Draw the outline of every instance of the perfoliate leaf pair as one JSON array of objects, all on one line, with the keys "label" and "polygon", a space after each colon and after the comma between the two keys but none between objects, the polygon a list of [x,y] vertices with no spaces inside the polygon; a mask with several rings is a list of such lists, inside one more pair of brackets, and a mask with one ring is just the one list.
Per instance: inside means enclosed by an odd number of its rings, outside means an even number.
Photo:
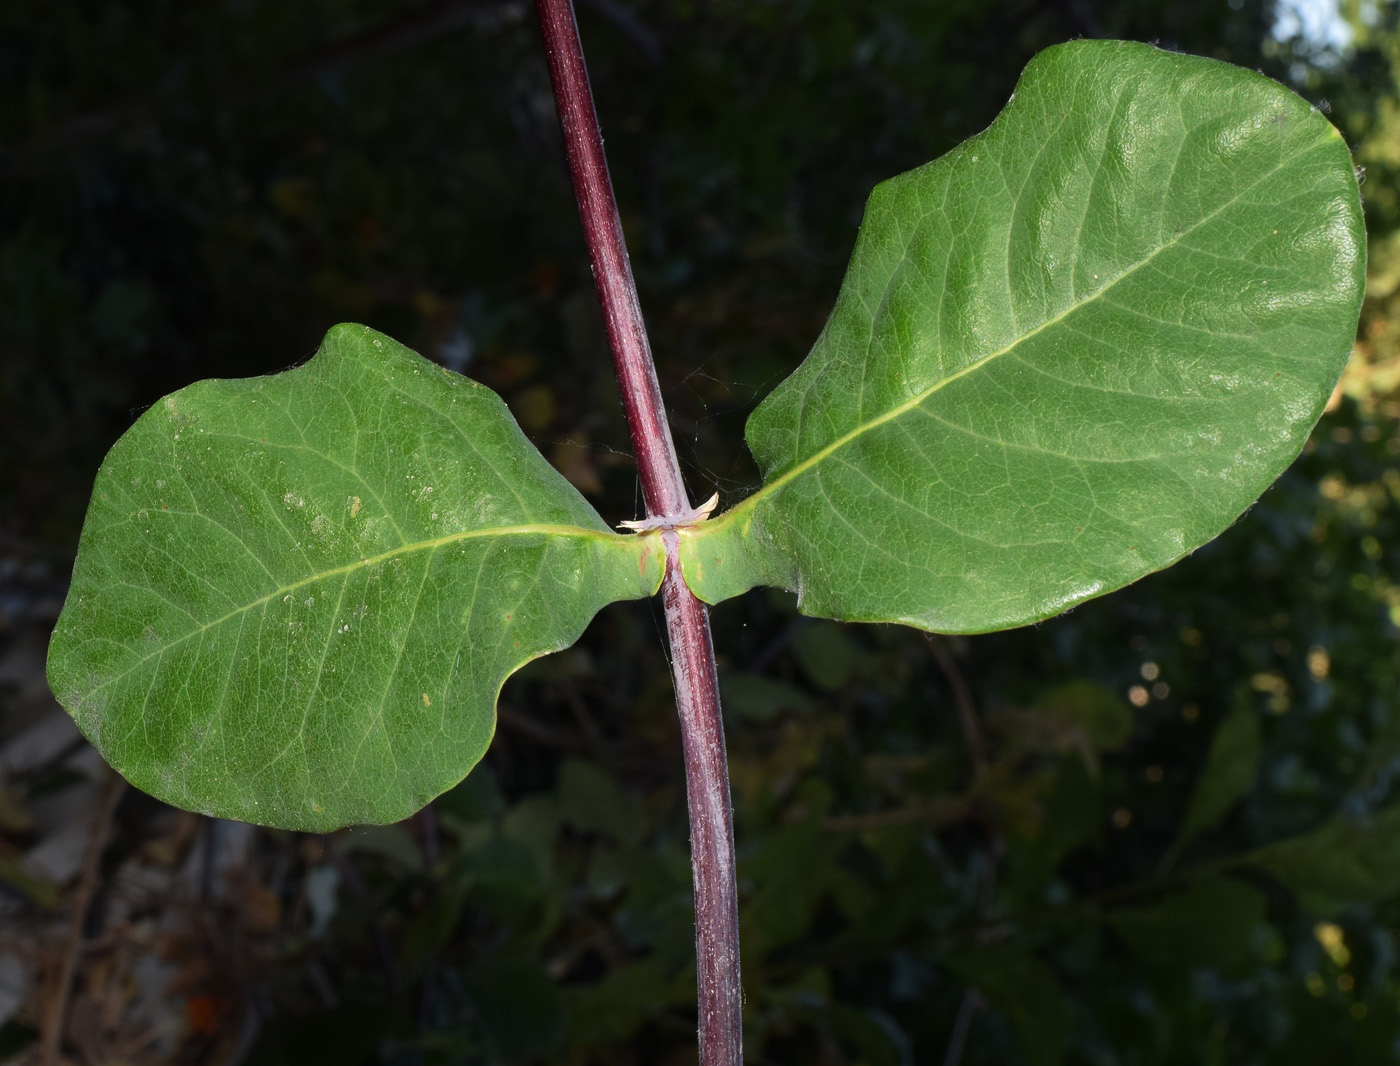
[{"label": "perfoliate leaf pair", "polygon": [[[1296,456],[1348,359],[1364,278],[1364,229],[1349,155],[1338,133],[1308,104],[1265,77],[1220,63],[1117,42],[1076,42],[1037,56],[996,123],[940,160],[883,184],[873,193],[838,304],[810,357],[753,414],[746,433],[766,483],[721,517],[680,530],[683,574],[697,595],[713,604],[760,583],[797,589],[803,612],[837,619],[897,621],[943,632],[979,632],[1037,621],[1171,563],[1229,525]],[[457,781],[481,758],[494,728],[494,700],[505,678],[526,660],[569,645],[605,603],[654,593],[662,575],[661,534],[617,535],[532,448],[495,395],[361,326],[338,326],[307,365],[266,379],[200,382],[159,402],[114,446],[98,477],[70,593],[50,650],[50,683],[86,734],[131,781],[167,801],[217,815],[304,829],[402,818]]]}]

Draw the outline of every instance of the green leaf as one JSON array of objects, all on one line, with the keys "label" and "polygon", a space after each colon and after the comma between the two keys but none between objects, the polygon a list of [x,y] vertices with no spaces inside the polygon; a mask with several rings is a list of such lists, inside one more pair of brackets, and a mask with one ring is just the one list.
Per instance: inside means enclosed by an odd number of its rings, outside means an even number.
[{"label": "green leaf", "polygon": [[1194,881],[1151,906],[1121,909],[1106,916],[1107,922],[1132,951],[1151,965],[1162,968],[1213,967],[1233,976],[1244,975],[1257,960],[1255,930],[1265,918],[1266,900],[1260,892],[1228,877],[1209,877]]},{"label": "green leaf", "polygon": [[1086,680],[1076,680],[1059,685],[1037,699],[1037,708],[1056,718],[1069,735],[1070,746],[1085,752],[1111,751],[1122,747],[1132,734],[1133,714],[1114,693],[1105,687]]},{"label": "green leaf", "polygon": [[1349,356],[1362,295],[1366,239],[1347,145],[1315,108],[1264,76],[1222,63],[1121,42],[1082,41],[1045,50],[1027,67],[1011,101],[990,128],[935,162],[880,185],[872,195],[836,307],[808,359],[752,414],[746,436],[766,480],[762,489],[719,518],[681,532],[687,582],[704,599],[714,603],[760,583],[796,589],[803,613],[847,620],[896,621],[942,632],[981,632],[1040,620],[1167,565],[1224,530],[1297,455]]},{"label": "green leaf", "polygon": [[603,833],[622,844],[637,845],[646,833],[645,821],[632,799],[614,779],[595,764],[574,758],[565,759],[559,773],[558,792],[562,820],[582,830]]},{"label": "green leaf", "polygon": [[49,683],[87,737],[130,781],[167,802],[218,816],[306,830],[401,819],[458,782],[481,757],[494,731],[494,701],[505,678],[526,661],[572,644],[600,606],[656,591],[663,566],[658,537],[618,537],[526,440],[497,396],[363,326],[333,328],[314,359],[297,369],[261,379],[200,382],[158,401],[113,447],[98,475],[68,599],[49,648]]},{"label": "green leaf", "polygon": [[742,949],[747,964],[758,965],[768,954],[808,933],[819,906],[832,891],[837,873],[837,861],[845,843],[822,831],[819,823],[810,821],[791,824],[769,835],[760,851],[741,864],[740,877],[755,887],[741,910],[740,920]]},{"label": "green leaf", "polygon": [[758,722],[768,721],[785,712],[804,712],[811,709],[811,700],[798,687],[761,675],[726,669],[719,675],[725,713]]},{"label": "green leaf", "polygon": [[1017,906],[1027,906],[1042,892],[1068,856],[1100,835],[1105,821],[1100,783],[1097,774],[1081,759],[1062,761],[1039,802],[1043,805],[1041,817],[1026,824],[1016,826],[1007,834],[1008,848],[1005,887],[1008,898]]},{"label": "green leaf", "polygon": [[1261,751],[1261,738],[1256,714],[1246,701],[1237,702],[1218,728],[1213,738],[1204,769],[1193,790],[1182,826],[1168,856],[1168,865],[1201,832],[1218,824],[1241,797],[1252,789],[1257,778]]},{"label": "green leaf", "polygon": [[1362,818],[1337,817],[1318,830],[1261,848],[1250,855],[1247,862],[1265,870],[1298,896],[1306,908],[1324,914],[1350,902],[1377,903],[1400,895],[1400,803]]}]

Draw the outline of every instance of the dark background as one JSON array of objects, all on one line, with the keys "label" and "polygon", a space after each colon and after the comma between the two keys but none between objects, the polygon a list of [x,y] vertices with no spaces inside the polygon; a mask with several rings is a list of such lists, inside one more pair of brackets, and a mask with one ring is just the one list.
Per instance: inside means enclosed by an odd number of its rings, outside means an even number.
[{"label": "dark background", "polygon": [[[1237,526],[1172,569],[1037,628],[966,640],[798,619],[789,596],[759,590],[716,610],[740,853],[748,1057],[751,1063],[1389,1064],[1400,1049],[1400,809],[1392,782],[1400,768],[1400,370],[1393,305],[1400,280],[1400,40],[1395,2],[1344,6],[1352,47],[1274,37],[1275,7],[1261,0],[997,2],[589,0],[579,12],[621,211],[692,498],[740,499],[758,480],[741,438],[746,412],[802,358],[830,308],[869,188],[987,126],[1036,50],[1073,37],[1133,38],[1262,69],[1325,108],[1364,164],[1372,270],[1356,359],[1303,457]],[[530,665],[506,686],[493,751],[465,783],[406,824],[321,838],[212,823],[113,788],[47,694],[41,667],[95,472],[107,448],[157,397],[203,377],[267,374],[304,361],[334,322],[363,321],[500,391],[538,447],[615,523],[641,510],[530,5],[508,1],[5,2],[0,17],[0,1054],[37,1062],[36,1036],[61,1003],[71,1063],[682,1063],[694,1060],[693,951],[680,749],[658,617],[649,603],[608,607],[576,648]]]}]

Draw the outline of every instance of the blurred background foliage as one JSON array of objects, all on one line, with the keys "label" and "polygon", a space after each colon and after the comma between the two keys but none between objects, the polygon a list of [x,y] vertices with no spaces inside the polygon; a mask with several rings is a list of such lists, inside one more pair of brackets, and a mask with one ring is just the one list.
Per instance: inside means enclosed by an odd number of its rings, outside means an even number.
[{"label": "blurred background foliage", "polygon": [[[1324,33],[1298,8],[1262,0],[583,0],[581,25],[633,260],[693,499],[719,491],[723,508],[757,483],[741,434],[747,411],[800,360],[825,319],[872,184],[936,156],[992,120],[1035,51],[1074,36],[1129,37],[1262,69],[1328,110],[1365,168],[1372,274],[1355,358],[1304,456],[1232,530],[1172,569],[1039,627],[965,640],[799,619],[789,595],[758,591],[716,610],[740,853],[747,1049],[751,1064],[1381,1064],[1400,1052],[1400,160],[1400,7],[1392,0],[1346,0]],[[196,378],[270,373],[305,360],[333,322],[362,320],[501,391],[536,444],[613,522],[639,515],[640,501],[566,173],[532,9],[520,0],[42,0],[8,0],[0,9],[0,876],[0,1053],[29,1061],[55,996],[81,863],[53,858],[80,853],[103,782],[86,749],[72,739],[34,746],[61,719],[42,685],[42,656],[100,457],[147,404]],[[670,1065],[694,1061],[693,939],[680,745],[655,607],[626,603],[605,610],[576,648],[530,665],[505,686],[496,741],[483,767],[409,823],[318,838],[205,822],[127,792],[101,840],[68,1007],[68,1062]]]}]

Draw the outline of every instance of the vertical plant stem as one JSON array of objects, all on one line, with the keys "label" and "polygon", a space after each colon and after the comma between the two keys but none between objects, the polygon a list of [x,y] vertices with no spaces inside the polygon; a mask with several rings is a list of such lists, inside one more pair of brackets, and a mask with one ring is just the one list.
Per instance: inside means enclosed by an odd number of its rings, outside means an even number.
[{"label": "vertical plant stem", "polygon": [[605,158],[571,0],[536,0],[571,174],[606,329],[633,442],[639,475],[649,517],[680,516],[690,510],[660,391]]},{"label": "vertical plant stem", "polygon": [[[742,1061],[738,921],[731,802],[714,656],[707,609],[685,585],[678,562],[678,536],[669,529],[662,532],[667,554],[663,599],[684,749],[695,895],[700,1066],[740,1066]],[[648,517],[680,524],[692,515],[664,409],[607,167],[571,0],[536,0],[575,192],[633,444]]]},{"label": "vertical plant stem", "polygon": [[730,792],[715,662],[707,609],[685,585],[678,563],[678,534],[663,532],[667,553],[667,570],[662,589],[685,759],[696,917],[698,1021],[701,1066],[738,1066],[742,1061],[742,1024],[736,876]]}]

